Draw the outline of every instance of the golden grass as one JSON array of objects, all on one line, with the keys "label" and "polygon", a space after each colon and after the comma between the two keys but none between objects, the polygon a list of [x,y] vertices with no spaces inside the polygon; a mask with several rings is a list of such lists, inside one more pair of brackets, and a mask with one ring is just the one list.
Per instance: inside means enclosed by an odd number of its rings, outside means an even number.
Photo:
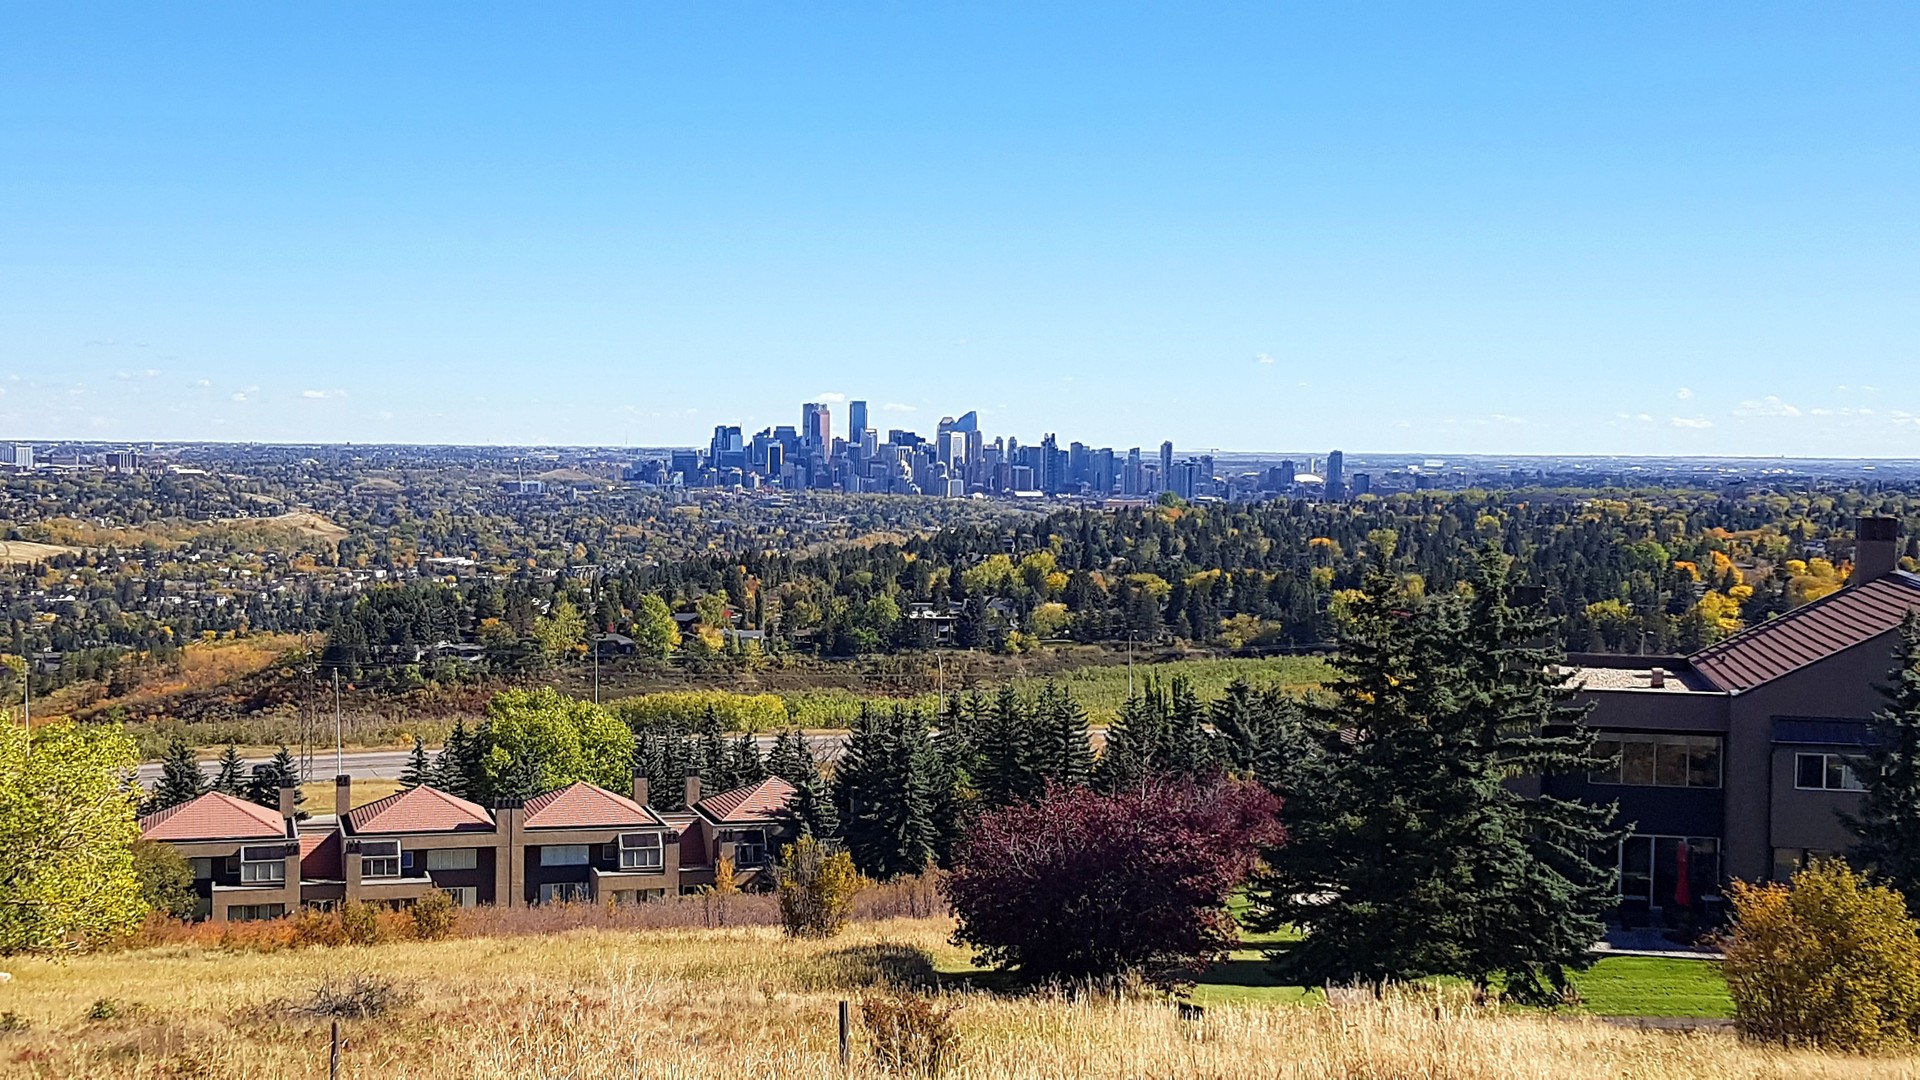
[{"label": "golden grass", "polygon": [[9,565],[26,565],[49,560],[58,555],[78,553],[81,549],[65,545],[16,540],[0,543],[0,564]]},{"label": "golden grass", "polygon": [[[319,814],[333,814],[336,785],[331,779],[300,784],[299,790],[302,797],[301,808],[310,813]],[[356,808],[401,791],[400,781],[393,779],[371,778],[355,778],[350,790],[352,807]]]},{"label": "golden grass", "polygon": [[[965,969],[968,958],[946,942],[951,923],[930,918],[864,924],[829,942],[787,942],[773,928],[634,932],[587,930],[545,937],[490,938],[258,954],[176,946],[74,960],[66,965],[16,961],[13,982],[0,986],[0,1013],[15,1012],[31,1027],[0,1038],[0,1075],[265,1078],[325,1076],[327,1022],[286,1011],[331,974],[366,972],[410,981],[418,1000],[384,1019],[348,1022],[342,1076],[407,1078],[836,1077],[834,1013],[838,999],[856,999],[888,968]],[[1197,1025],[1157,1001],[1002,997],[949,988],[959,1008],[957,1078],[1138,1078],[1152,1077],[1491,1080],[1498,1078],[1860,1078],[1916,1075],[1912,1059],[1849,1059],[1747,1046],[1727,1035],[1658,1033],[1613,1027],[1591,1020],[1503,1014],[1410,1001],[1333,1006],[1214,1006]],[[88,1021],[87,1012],[101,998],[118,1001],[117,1018]],[[877,1076],[857,1042],[853,1076]]]}]

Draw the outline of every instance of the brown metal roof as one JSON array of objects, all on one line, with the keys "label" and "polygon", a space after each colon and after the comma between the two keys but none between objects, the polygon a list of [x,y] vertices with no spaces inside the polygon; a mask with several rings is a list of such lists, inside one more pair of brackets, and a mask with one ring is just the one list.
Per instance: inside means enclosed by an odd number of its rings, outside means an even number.
[{"label": "brown metal roof", "polygon": [[1771,620],[1749,628],[1691,656],[1692,667],[1723,690],[1738,692],[1753,688],[1897,628],[1908,612],[1920,608],[1920,578],[1903,572],[1895,572],[1858,585],[1848,587]]},{"label": "brown metal roof", "polygon": [[493,830],[493,818],[479,805],[425,785],[402,791],[357,808],[347,813],[345,821],[349,831],[356,834],[393,834]]},{"label": "brown metal roof", "polygon": [[286,820],[274,811],[247,800],[216,792],[209,792],[186,802],[143,817],[138,821],[142,837],[148,840],[181,842],[281,838],[287,836]]},{"label": "brown metal roof", "polygon": [[793,785],[778,777],[771,777],[756,784],[716,794],[698,802],[695,809],[710,820],[722,824],[747,824],[774,819],[780,816],[797,792]]},{"label": "brown metal roof", "polygon": [[613,828],[658,826],[663,823],[645,807],[630,799],[586,782],[578,782],[572,785],[536,796],[525,804],[524,826],[531,828]]}]

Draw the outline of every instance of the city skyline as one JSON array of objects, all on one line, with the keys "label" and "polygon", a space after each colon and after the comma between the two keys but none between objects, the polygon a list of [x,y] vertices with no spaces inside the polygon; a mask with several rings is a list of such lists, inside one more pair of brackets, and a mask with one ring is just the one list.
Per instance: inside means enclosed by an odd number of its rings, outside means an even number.
[{"label": "city skyline", "polygon": [[0,57],[0,437],[54,439],[698,445],[715,423],[784,424],[789,401],[861,396],[924,427],[961,396],[1000,430],[1071,430],[1100,445],[1343,445],[1377,452],[1920,457],[1915,189],[1920,153],[1904,132],[1920,101],[1913,9],[1556,10],[1522,7],[1085,12],[1014,7],[756,13],[656,8],[161,11],[125,4],[108,17],[16,5]]}]

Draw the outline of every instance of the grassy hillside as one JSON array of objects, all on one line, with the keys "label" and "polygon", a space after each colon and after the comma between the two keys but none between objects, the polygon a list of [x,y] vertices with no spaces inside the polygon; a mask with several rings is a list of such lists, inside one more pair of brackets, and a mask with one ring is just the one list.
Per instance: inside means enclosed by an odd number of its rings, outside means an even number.
[{"label": "grassy hillside", "polygon": [[[502,1077],[838,1077],[834,1009],[890,979],[941,988],[956,1011],[957,1061],[947,1075],[959,1078],[1360,1077],[1494,1078],[1757,1077],[1871,1078],[1914,1075],[1912,1059],[1843,1059],[1743,1045],[1729,1035],[1647,1032],[1586,1019],[1503,1013],[1428,999],[1329,1005],[1211,1004],[1197,1025],[1160,1001],[1003,996],[975,987],[966,956],[948,944],[949,922],[925,918],[861,924],[831,942],[789,942],[771,928],[651,931],[578,930],[555,936],[468,939],[259,954],[180,945],[52,963],[15,961],[12,982],[0,985],[0,1017],[14,1017],[0,1041],[0,1077],[317,1077],[326,1075],[328,1019],[311,1013],[318,989],[358,974],[395,979],[399,1002],[379,1019],[348,1021],[341,1075],[405,1078]],[[858,1032],[852,1076],[873,1076],[866,1033]]]}]

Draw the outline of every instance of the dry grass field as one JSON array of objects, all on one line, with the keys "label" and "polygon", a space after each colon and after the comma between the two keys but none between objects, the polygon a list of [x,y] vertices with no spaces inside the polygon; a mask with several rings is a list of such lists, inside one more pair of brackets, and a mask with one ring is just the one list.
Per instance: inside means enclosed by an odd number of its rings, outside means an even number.
[{"label": "dry grass field", "polygon": [[[322,985],[358,974],[397,979],[405,1000],[380,1018],[347,1021],[342,1076],[396,1078],[837,1077],[835,1008],[890,978],[944,983],[959,1038],[948,1076],[963,1078],[1419,1078],[1471,1080],[1668,1077],[1698,1078],[1901,1077],[1920,1074],[1916,1060],[1835,1058],[1744,1045],[1728,1035],[1637,1031],[1587,1019],[1508,1014],[1416,999],[1343,1005],[1213,1006],[1195,1023],[1162,1001],[1000,996],[967,986],[968,957],[946,943],[951,924],[938,918],[861,923],[831,942],[787,942],[772,928],[636,931],[608,930],[262,953],[174,945],[55,963],[16,961],[0,996],[0,1077],[325,1077],[328,1021],[302,1010]],[[853,1076],[880,1076],[861,1033],[856,1036]]]}]

